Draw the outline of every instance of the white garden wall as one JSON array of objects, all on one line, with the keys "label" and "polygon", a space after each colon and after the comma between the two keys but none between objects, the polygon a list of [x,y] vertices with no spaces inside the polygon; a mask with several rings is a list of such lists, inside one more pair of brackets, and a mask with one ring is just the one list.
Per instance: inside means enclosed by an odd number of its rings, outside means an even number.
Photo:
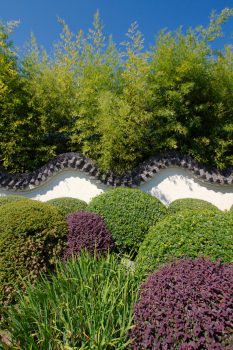
[{"label": "white garden wall", "polygon": [[15,191],[7,190],[0,188],[0,195],[7,195],[11,194],[18,195],[22,195],[28,198],[34,199],[42,201],[47,201],[51,199],[62,197],[71,197],[80,199],[85,201],[88,203],[94,197],[107,190],[106,186],[96,180],[91,180],[89,175],[75,170],[64,170],[54,175],[50,179],[39,186],[33,189],[24,191],[20,190]]},{"label": "white garden wall", "polygon": [[[176,199],[185,198],[196,198],[208,201],[215,205],[222,210],[229,210],[233,203],[233,185],[219,185],[203,182],[197,179],[187,170],[177,167],[168,167],[170,168],[160,170],[159,174],[156,174],[149,180],[138,187],[143,191],[147,192],[158,198],[167,205]],[[88,202],[94,197],[107,190],[113,187],[105,185],[99,181],[91,178],[90,175],[77,170],[64,170],[52,176],[46,181],[34,188],[25,191],[21,190],[14,191],[5,189],[4,187],[0,188],[0,196],[13,194],[22,195],[29,198],[45,201],[55,198],[64,197],[69,197],[78,198]]]},{"label": "white garden wall", "polygon": [[169,168],[163,170],[153,178],[149,181],[141,185],[140,188],[145,192],[147,192],[161,200],[164,204],[168,204],[167,205],[177,199],[186,198],[191,198],[202,199],[207,201],[213,204],[222,210],[229,210],[233,204],[233,185],[218,185],[201,182],[201,181],[196,179],[187,171],[183,169],[175,168]]}]

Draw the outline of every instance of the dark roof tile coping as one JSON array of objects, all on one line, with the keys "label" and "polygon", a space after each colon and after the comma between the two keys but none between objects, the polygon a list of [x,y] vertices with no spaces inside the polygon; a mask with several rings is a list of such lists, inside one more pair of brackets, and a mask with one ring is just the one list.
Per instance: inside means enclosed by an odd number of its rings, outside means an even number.
[{"label": "dark roof tile coping", "polygon": [[137,187],[142,183],[148,181],[156,175],[160,170],[175,166],[187,169],[192,173],[194,177],[204,182],[214,183],[220,185],[226,185],[233,184],[233,167],[227,169],[223,172],[218,171],[216,168],[200,164],[189,156],[170,151],[158,154],[141,163],[138,167],[120,176],[110,172],[105,173],[99,170],[90,158],[86,158],[80,154],[72,152],[61,154],[40,168],[30,173],[20,174],[10,174],[2,167],[0,167],[0,187],[12,190],[25,190],[34,188],[39,186],[49,178],[64,169],[74,169],[89,174],[91,178],[110,186],[117,187],[115,186]]}]

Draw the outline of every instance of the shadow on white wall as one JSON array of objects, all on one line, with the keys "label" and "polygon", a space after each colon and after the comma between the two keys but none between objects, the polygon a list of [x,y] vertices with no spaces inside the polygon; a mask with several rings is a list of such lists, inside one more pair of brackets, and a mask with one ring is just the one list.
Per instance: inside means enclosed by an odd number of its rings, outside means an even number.
[{"label": "shadow on white wall", "polygon": [[90,179],[90,176],[82,172],[74,170],[63,170],[63,171],[53,176],[47,181],[42,184],[42,185],[30,190],[23,191],[21,190],[15,191],[11,191],[5,190],[0,188],[0,195],[6,195],[13,194],[22,195],[28,198],[39,200],[44,202],[51,199],[62,197],[69,197],[78,198],[87,202],[90,202],[91,199],[96,196],[107,190],[107,186],[93,179]]},{"label": "shadow on white wall", "polygon": [[175,167],[163,170],[153,178],[146,183],[142,184],[140,187],[143,191],[149,193],[154,196],[161,200],[164,204],[168,205],[172,202],[177,199],[186,198],[191,198],[202,199],[207,201],[213,204],[222,210],[229,210],[233,203],[233,185],[218,185],[207,183],[202,182],[191,176],[189,172],[184,169],[176,168]]},{"label": "shadow on white wall", "polygon": [[[172,167],[167,169],[162,170],[146,183],[141,184],[140,189],[145,192],[149,193],[162,201],[166,205],[177,199],[186,198],[194,198],[206,200],[215,205],[222,210],[229,210],[233,203],[233,185],[218,185],[202,182],[191,176],[187,170],[177,167]],[[46,201],[50,199],[62,197],[70,197],[82,199],[88,203],[94,197],[111,188],[111,187],[103,184],[84,173],[76,170],[63,170],[63,171],[53,176],[47,181],[40,186],[30,190],[24,191],[10,191],[0,188],[0,196],[3,195],[15,194],[42,201]]]}]

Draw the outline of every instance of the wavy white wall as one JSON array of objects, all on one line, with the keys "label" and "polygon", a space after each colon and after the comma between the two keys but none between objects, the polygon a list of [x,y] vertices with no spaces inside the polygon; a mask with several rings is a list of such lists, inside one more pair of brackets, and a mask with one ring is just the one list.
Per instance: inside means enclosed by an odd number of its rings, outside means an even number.
[{"label": "wavy white wall", "polygon": [[202,182],[198,180],[191,176],[189,172],[183,169],[179,168],[169,168],[163,170],[148,182],[141,185],[141,189],[160,199],[164,203],[168,205],[170,203],[177,199],[186,198],[191,198],[202,199],[207,201],[213,204],[222,210],[229,210],[233,203],[233,185],[214,185],[210,183]]},{"label": "wavy white wall", "polygon": [[47,181],[40,186],[30,190],[24,191],[8,191],[0,188],[0,195],[6,195],[13,194],[22,195],[28,198],[39,200],[44,202],[54,198],[65,197],[69,197],[78,198],[87,202],[88,202],[94,197],[103,192],[107,190],[107,186],[100,183],[96,180],[90,179],[90,176],[82,172],[76,171],[64,170],[53,176]]},{"label": "wavy white wall", "polygon": [[[233,185],[213,185],[208,183],[204,183],[191,176],[189,172],[181,168],[175,167],[162,170],[146,183],[144,183],[139,187],[145,192],[147,192],[160,199],[163,203],[168,204],[176,199],[185,198],[196,198],[205,200],[212,203],[222,210],[229,210],[233,203]],[[12,194],[22,195],[26,197],[43,201],[46,201],[50,199],[62,197],[72,197],[81,199],[88,202],[94,197],[101,193],[106,191],[111,188],[93,179],[90,179],[89,175],[75,170],[65,170],[50,178],[47,182],[46,182],[40,186],[30,190],[24,191],[10,191],[0,188],[0,196]]]}]

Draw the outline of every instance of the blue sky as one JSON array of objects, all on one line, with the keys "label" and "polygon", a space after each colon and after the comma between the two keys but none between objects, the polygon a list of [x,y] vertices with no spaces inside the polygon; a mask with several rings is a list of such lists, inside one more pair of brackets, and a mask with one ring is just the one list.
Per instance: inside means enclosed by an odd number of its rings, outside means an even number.
[{"label": "blue sky", "polygon": [[[233,7],[233,0],[0,0],[0,18],[5,21],[10,20],[20,20],[21,23],[15,31],[13,38],[15,45],[22,48],[24,43],[29,39],[31,31],[35,34],[38,42],[50,51],[53,42],[57,40],[60,31],[60,27],[57,22],[57,16],[63,18],[75,33],[80,29],[87,30],[91,25],[94,13],[99,9],[105,28],[107,34],[113,34],[113,38],[118,44],[124,40],[124,35],[132,22],[137,21],[140,29],[143,33],[145,37],[145,46],[148,47],[153,44],[155,35],[160,29],[165,28],[173,30],[182,25],[185,29],[190,26],[194,27],[201,24],[206,25],[211,11],[214,9],[219,12],[225,7]],[[220,48],[226,43],[233,43],[231,34],[233,31],[233,18],[224,26],[225,38],[216,43],[216,47]]]}]

